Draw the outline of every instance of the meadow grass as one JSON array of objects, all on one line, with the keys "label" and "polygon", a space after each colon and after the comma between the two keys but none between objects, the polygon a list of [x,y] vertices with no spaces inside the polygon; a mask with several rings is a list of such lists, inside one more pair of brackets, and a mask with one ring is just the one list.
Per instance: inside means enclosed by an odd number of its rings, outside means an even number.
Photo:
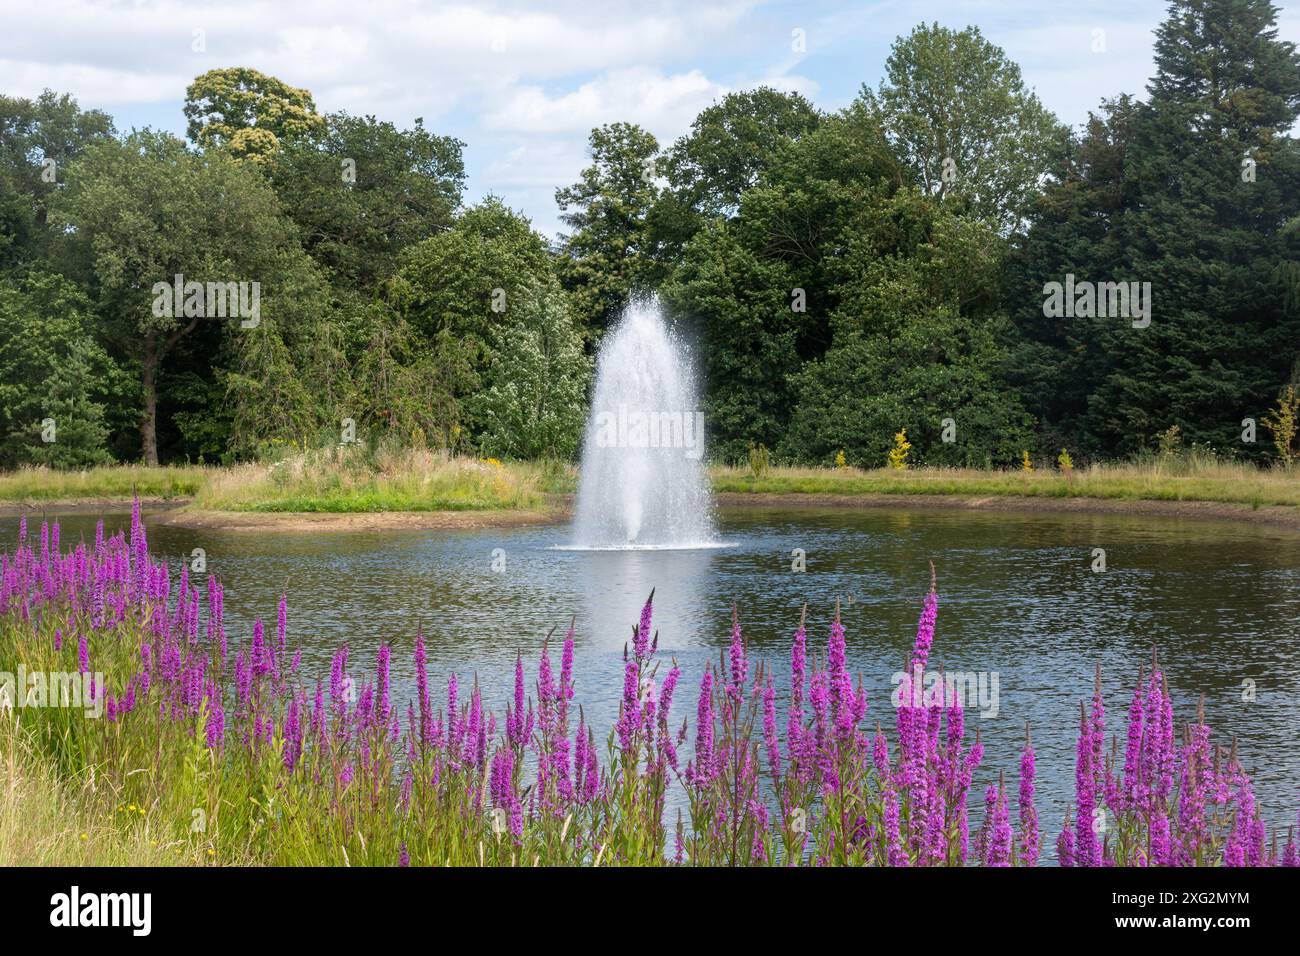
[{"label": "meadow grass", "polygon": [[338,447],[289,457],[273,464],[246,464],[213,471],[197,492],[193,503],[199,508],[218,511],[315,512],[337,513],[405,511],[529,510],[543,508],[553,466],[456,457],[421,449],[369,452],[361,448]]},{"label": "meadow grass", "polygon": [[758,477],[746,466],[718,466],[710,470],[714,492],[741,493],[855,495],[891,495],[1015,496],[1041,498],[1085,498],[1122,500],[1197,501],[1246,504],[1256,507],[1267,505],[1300,506],[1300,471],[1264,470],[1248,464],[1217,462],[1202,463],[1159,462],[1095,464],[1067,475],[1057,470],[989,470],[958,468],[875,469],[843,468],[772,467]]},{"label": "meadow grass", "polygon": [[143,499],[158,498],[169,499],[193,496],[218,469],[205,466],[177,465],[150,467],[139,465],[109,465],[75,471],[55,470],[42,467],[24,467],[14,471],[0,473],[0,501],[18,502],[69,501],[81,499],[118,498],[128,500],[137,495]]},{"label": "meadow grass", "polygon": [[204,854],[191,851],[186,842],[160,832],[134,804],[117,809],[113,780],[95,776],[87,767],[65,776],[60,773],[57,764],[38,748],[21,719],[0,720],[0,866],[158,866],[204,863]]}]

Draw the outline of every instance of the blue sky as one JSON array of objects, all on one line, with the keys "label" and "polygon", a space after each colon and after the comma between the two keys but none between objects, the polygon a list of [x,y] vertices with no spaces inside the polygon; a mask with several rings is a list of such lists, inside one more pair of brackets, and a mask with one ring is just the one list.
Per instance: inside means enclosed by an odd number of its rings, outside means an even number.
[{"label": "blue sky", "polygon": [[[283,0],[276,2],[137,0],[0,0],[0,92],[31,97],[47,87],[73,93],[83,105],[110,111],[122,130],[147,125],[184,134],[183,91],[193,76],[218,66],[251,66],[312,91],[319,109],[371,113],[404,126],[420,115],[428,128],[466,141],[469,201],[495,192],[549,235],[558,229],[553,190],[572,181],[585,163],[587,133],[596,124],[618,120],[641,123],[666,143],[685,131],[697,112],[727,92],[765,84],[801,92],[825,110],[850,103],[864,83],[877,86],[893,39],[923,20],[958,28],[974,24],[1022,67],[1026,81],[1062,120],[1077,125],[1104,96],[1143,92],[1152,70],[1152,31],[1165,15],[1162,0],[1060,2],[934,0],[790,3],[749,0],[674,2],[418,2],[414,0]],[[1300,11],[1281,10],[1279,35],[1300,43]],[[803,31],[805,50],[797,52],[794,31]]]}]

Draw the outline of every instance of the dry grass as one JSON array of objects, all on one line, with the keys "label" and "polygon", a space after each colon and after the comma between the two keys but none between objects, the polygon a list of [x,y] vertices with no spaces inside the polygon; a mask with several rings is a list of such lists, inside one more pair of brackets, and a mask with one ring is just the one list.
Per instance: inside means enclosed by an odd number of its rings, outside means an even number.
[{"label": "dry grass", "polygon": [[0,866],[159,866],[201,862],[153,833],[146,812],[143,821],[126,822],[128,816],[142,816],[134,811],[117,813],[112,794],[92,778],[61,780],[48,759],[42,758],[22,735],[20,721],[10,712],[0,713]]},{"label": "dry grass", "polygon": [[292,456],[272,465],[248,464],[214,471],[194,496],[197,508],[220,511],[310,512],[454,511],[536,509],[544,504],[544,492],[554,477],[546,465],[527,463],[507,463],[452,456],[419,448],[371,452],[358,447],[339,447]]}]

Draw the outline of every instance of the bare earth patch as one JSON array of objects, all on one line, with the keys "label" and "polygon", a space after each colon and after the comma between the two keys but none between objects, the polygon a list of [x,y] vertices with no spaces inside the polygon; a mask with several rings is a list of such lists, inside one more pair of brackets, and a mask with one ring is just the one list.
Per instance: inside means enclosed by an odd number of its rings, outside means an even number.
[{"label": "bare earth patch", "polygon": [[389,512],[347,513],[288,513],[232,512],[185,509],[167,512],[151,517],[150,524],[222,531],[266,531],[311,532],[427,529],[450,530],[554,524],[567,520],[568,510],[558,508],[551,510]]}]

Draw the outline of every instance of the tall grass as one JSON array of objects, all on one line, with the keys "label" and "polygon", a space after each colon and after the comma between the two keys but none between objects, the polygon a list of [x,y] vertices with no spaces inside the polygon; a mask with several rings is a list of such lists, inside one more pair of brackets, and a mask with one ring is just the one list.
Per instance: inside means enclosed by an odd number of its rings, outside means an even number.
[{"label": "tall grass", "polygon": [[353,512],[536,509],[544,505],[544,495],[556,472],[554,466],[457,457],[423,449],[381,449],[373,452],[361,446],[341,446],[299,454],[271,464],[245,464],[213,472],[195,494],[195,505],[209,510],[279,512]]},{"label": "tall grass", "polygon": [[116,498],[129,500],[134,496],[168,499],[193,496],[218,469],[204,466],[178,466],[148,467],[140,465],[116,465],[96,467],[77,471],[54,470],[42,467],[26,467],[10,472],[0,472],[0,501],[36,502],[102,498]]}]

